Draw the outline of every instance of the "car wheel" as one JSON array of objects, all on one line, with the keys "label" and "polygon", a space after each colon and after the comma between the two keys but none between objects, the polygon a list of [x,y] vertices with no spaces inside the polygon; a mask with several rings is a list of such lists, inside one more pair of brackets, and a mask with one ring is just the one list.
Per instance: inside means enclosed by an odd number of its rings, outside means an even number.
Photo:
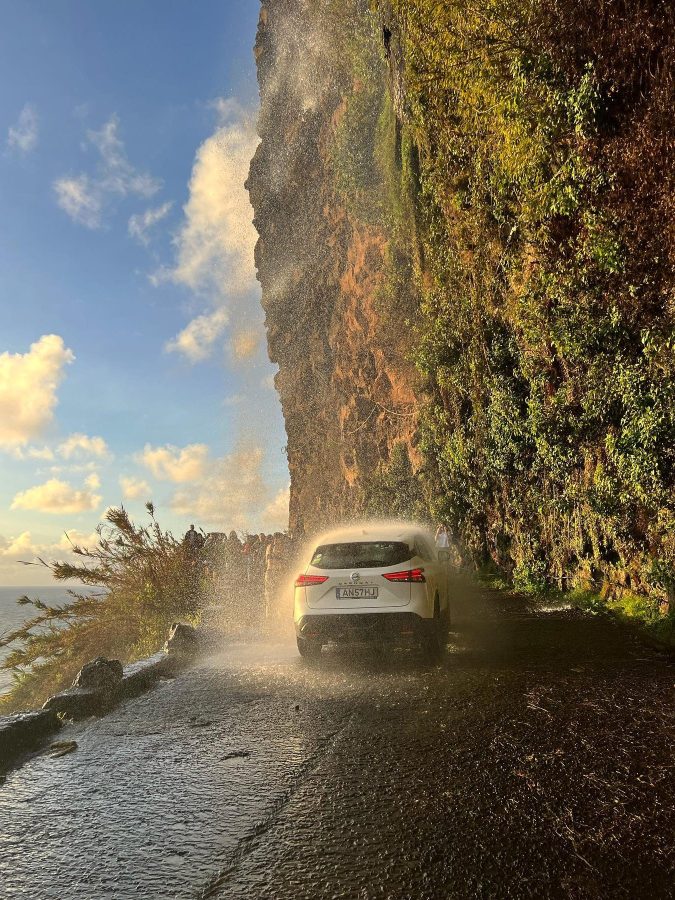
[{"label": "car wheel", "polygon": [[322,648],[322,643],[315,640],[305,638],[297,637],[297,646],[301,657],[308,659],[316,659],[320,657]]},{"label": "car wheel", "polygon": [[443,636],[447,643],[450,631],[453,630],[453,623],[449,607],[441,615],[442,630]]},{"label": "car wheel", "polygon": [[440,613],[438,596],[434,605],[434,617],[428,624],[428,630],[422,640],[422,652],[425,659],[430,662],[438,662],[441,658],[446,647],[447,633],[447,629]]}]

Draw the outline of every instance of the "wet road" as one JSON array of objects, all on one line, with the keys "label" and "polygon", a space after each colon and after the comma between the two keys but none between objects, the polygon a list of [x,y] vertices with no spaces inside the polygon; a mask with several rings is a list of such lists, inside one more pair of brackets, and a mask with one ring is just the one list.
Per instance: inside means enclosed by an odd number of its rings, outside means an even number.
[{"label": "wet road", "polygon": [[40,754],[12,773],[0,788],[0,897],[71,898],[290,898],[672,897],[675,872],[674,664],[610,622],[563,609],[546,609],[522,599],[477,595],[465,598],[444,664],[427,668],[412,652],[395,652],[381,659],[329,650],[319,664],[306,665],[285,641],[236,646],[98,720],[63,729],[58,740],[77,740],[78,750],[56,759]]}]

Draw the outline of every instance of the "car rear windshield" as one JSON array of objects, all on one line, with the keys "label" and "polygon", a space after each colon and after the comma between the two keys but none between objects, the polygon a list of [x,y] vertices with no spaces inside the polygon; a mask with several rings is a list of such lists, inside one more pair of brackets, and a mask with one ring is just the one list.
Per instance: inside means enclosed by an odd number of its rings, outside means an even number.
[{"label": "car rear windshield", "polygon": [[371,541],[328,544],[319,546],[315,551],[310,564],[314,567],[322,569],[366,568],[387,567],[408,561],[413,554],[408,544],[404,542],[386,541]]}]

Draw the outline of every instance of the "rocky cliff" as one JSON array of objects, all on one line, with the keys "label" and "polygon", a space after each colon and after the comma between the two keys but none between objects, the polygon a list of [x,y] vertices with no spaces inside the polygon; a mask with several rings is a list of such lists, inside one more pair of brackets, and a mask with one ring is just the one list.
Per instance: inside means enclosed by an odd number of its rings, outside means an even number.
[{"label": "rocky cliff", "polygon": [[[275,384],[280,395],[287,433],[287,452],[291,478],[290,527],[310,532],[364,509],[364,490],[369,477],[387,465],[394,447],[403,446],[416,465],[416,373],[406,356],[406,330],[401,320],[392,324],[390,306],[382,301],[392,249],[391,233],[376,217],[356,213],[341,195],[334,148],[350,98],[367,90],[354,73],[354,14],[366,21],[365,3],[309,3],[304,0],[263,0],[256,46],[261,102],[259,122],[260,145],[252,162],[248,184],[259,237],[256,254],[271,360],[280,367]],[[379,71],[368,73],[370,82],[387,78],[383,54]],[[349,158],[345,168],[359,165]]]},{"label": "rocky cliff", "polygon": [[[493,0],[483,5],[410,0],[263,0],[256,50],[261,90],[260,145],[251,169],[250,187],[260,239],[257,254],[272,359],[281,366],[277,381],[286,420],[292,486],[291,525],[313,529],[352,512],[423,513],[448,521],[474,563],[492,562],[514,583],[532,589],[583,584],[621,598],[629,591],[657,598],[649,614],[657,617],[675,601],[675,239],[673,229],[675,11],[672,4],[618,0]],[[418,490],[418,506],[398,503]]]}]

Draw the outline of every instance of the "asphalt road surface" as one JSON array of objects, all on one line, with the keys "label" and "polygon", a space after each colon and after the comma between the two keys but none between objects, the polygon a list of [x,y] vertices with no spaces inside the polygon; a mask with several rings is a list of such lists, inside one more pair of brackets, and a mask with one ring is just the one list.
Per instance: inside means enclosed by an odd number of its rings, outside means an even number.
[{"label": "asphalt road surface", "polygon": [[105,717],[63,729],[58,739],[77,741],[77,749],[61,757],[38,754],[10,774],[0,788],[0,897],[51,900],[78,898],[285,898],[398,898],[551,897],[600,898],[673,897],[675,888],[675,666],[670,658],[651,649],[608,620],[495,594],[468,594],[459,605],[447,657],[440,666],[426,666],[414,653],[397,651],[381,657],[329,649],[316,665],[301,661],[290,641],[235,645]]}]

